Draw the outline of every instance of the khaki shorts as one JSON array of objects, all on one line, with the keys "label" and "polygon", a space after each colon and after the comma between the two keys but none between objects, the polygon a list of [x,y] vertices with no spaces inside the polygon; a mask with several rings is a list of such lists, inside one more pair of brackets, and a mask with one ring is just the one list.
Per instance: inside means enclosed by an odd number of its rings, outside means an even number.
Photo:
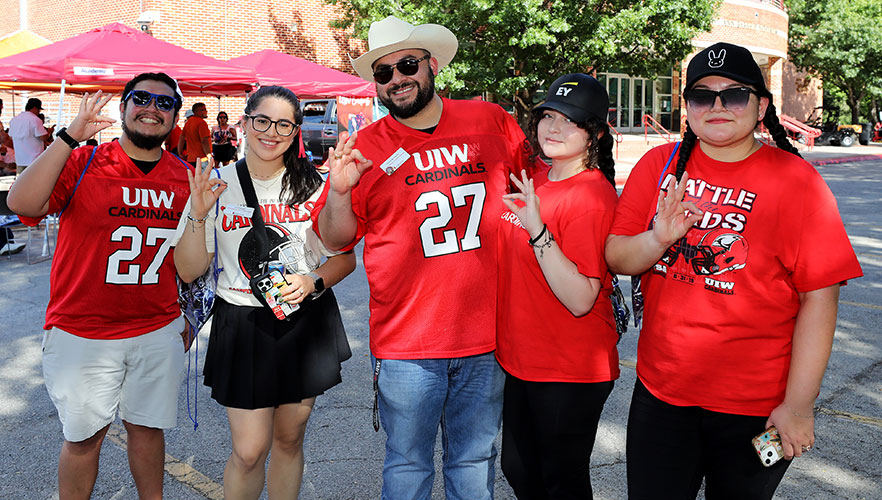
[{"label": "khaki shorts", "polygon": [[48,392],[59,414],[65,439],[71,442],[78,442],[89,438],[113,421],[118,409],[120,418],[130,423],[147,427],[166,429],[176,426],[178,391],[185,372],[183,347],[180,334],[184,327],[183,319],[179,318],[168,325],[150,333],[131,338],[115,340],[87,339],[53,328],[45,332],[43,343],[43,375]]}]

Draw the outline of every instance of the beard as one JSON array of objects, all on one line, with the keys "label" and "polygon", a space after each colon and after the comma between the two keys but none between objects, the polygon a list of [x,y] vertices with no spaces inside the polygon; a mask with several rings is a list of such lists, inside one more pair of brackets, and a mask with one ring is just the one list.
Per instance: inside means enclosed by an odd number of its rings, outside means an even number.
[{"label": "beard", "polygon": [[413,117],[425,108],[432,100],[435,94],[435,77],[431,70],[429,72],[428,84],[424,86],[422,81],[413,81],[417,87],[417,94],[412,102],[408,104],[399,105],[395,104],[391,98],[391,93],[403,87],[399,85],[388,87],[383,95],[378,92],[378,97],[383,105],[388,109],[391,115],[397,118],[407,119]]},{"label": "beard", "polygon": [[[148,150],[152,150],[161,147],[171,131],[170,127],[166,133],[157,135],[148,135],[132,129],[127,124],[127,120],[123,119],[121,122],[122,131],[132,143],[132,144],[141,149]],[[154,116],[164,124],[165,120],[159,116]],[[137,120],[137,115],[133,118]]]}]

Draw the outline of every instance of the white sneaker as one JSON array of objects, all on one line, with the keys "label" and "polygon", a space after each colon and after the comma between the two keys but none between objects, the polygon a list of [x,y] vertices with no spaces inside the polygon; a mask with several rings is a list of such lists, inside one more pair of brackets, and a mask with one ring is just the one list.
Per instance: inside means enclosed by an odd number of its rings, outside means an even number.
[{"label": "white sneaker", "polygon": [[0,249],[0,256],[10,255],[15,254],[20,252],[27,246],[23,243],[19,243],[9,242]]}]

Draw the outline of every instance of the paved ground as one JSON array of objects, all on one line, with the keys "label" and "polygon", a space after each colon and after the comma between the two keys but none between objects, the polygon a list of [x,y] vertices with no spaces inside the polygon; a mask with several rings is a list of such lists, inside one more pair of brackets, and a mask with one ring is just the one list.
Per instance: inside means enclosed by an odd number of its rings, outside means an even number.
[{"label": "paved ground", "polygon": [[[816,448],[793,464],[779,489],[778,499],[882,499],[882,341],[878,336],[882,313],[882,160],[825,165],[818,167],[839,199],[842,215],[866,275],[843,289],[834,351],[820,396]],[[22,253],[8,258],[0,257],[0,435],[0,499],[56,499],[55,471],[61,439],[60,424],[43,385],[40,364],[41,327],[49,290],[50,261],[28,266]],[[378,498],[383,450],[383,434],[372,431],[370,414],[371,402],[369,355],[367,345],[367,286],[361,267],[336,288],[354,355],[344,366],[344,382],[319,398],[307,432],[305,477],[301,499],[341,500]],[[188,403],[183,386],[179,403],[179,428],[167,433],[166,499],[220,499],[223,467],[230,450],[225,414],[191,374],[188,387],[198,403],[199,430],[194,430],[187,417]],[[623,372],[605,408],[592,461],[592,476],[596,499],[625,499],[624,435],[628,403],[634,380],[637,334],[631,330],[620,344]],[[137,497],[125,460],[125,433],[115,424],[102,452],[102,462],[94,499],[132,499]],[[503,477],[497,471],[497,499],[514,498]],[[433,498],[443,498],[441,477],[436,477]],[[200,372],[207,338],[202,335],[198,363]]]}]

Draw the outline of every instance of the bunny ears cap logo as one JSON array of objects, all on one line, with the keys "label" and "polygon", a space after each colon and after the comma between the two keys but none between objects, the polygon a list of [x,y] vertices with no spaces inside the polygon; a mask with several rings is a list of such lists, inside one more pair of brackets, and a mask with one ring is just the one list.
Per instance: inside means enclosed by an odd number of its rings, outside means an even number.
[{"label": "bunny ears cap logo", "polygon": [[708,52],[708,57],[709,59],[708,66],[715,69],[720,68],[724,65],[726,54],[726,49],[721,49],[719,53],[715,54],[712,50]]}]

